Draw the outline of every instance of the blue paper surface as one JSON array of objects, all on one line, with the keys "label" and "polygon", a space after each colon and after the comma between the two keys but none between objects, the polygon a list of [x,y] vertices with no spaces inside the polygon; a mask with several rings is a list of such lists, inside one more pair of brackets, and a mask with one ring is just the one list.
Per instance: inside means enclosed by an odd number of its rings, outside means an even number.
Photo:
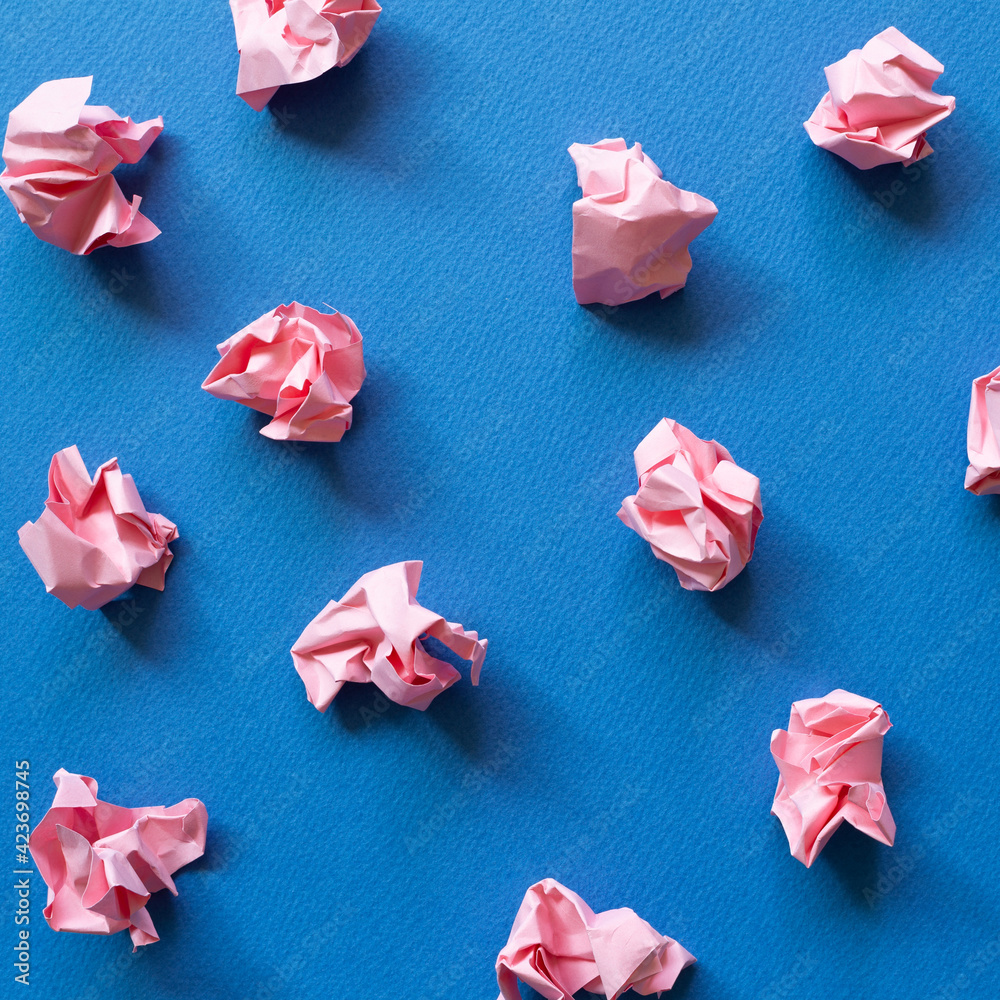
[{"label": "blue paper surface", "polygon": [[[1000,610],[1000,502],[962,491],[970,380],[998,365],[998,5],[605,1],[438,4],[393,0],[352,65],[279,93],[260,115],[234,96],[237,55],[226,3],[4,4],[3,114],[46,79],[94,73],[92,100],[140,120],[163,113],[166,130],[141,164],[116,173],[164,234],[149,245],[77,258],[39,241],[0,203],[3,333],[0,526],[4,590],[2,731],[11,790],[15,759],[31,759],[33,824],[50,802],[57,767],[96,776],[104,799],[134,806],[201,797],[210,815],[208,851],[148,907],[163,940],[132,955],[128,938],[54,934],[43,923],[44,884],[33,878],[31,996],[67,1000],[369,996],[431,1000],[495,996],[493,965],[527,885],[554,875],[599,909],[627,905],[698,956],[671,995],[690,1000],[995,997],[1000,976],[995,636]],[[462,681],[422,713],[383,704],[373,686],[346,688],[325,717],[310,707],[287,650],[309,620],[367,570],[401,559],[425,559],[421,602],[490,638],[481,687]],[[640,142],[672,182],[715,200],[720,216],[695,245],[687,289],[610,312],[578,307],[571,292],[571,205],[578,193],[567,145],[619,136]],[[150,508],[176,520],[182,536],[162,594],[141,588],[100,612],[70,611],[48,594],[17,544],[16,528],[41,513],[51,453],[76,442],[90,468],[116,454]],[[689,594],[614,513],[635,484],[631,450],[663,415],[723,444],[761,480],[765,518],[750,567],[722,593]],[[344,310],[362,329],[369,375],[341,445],[290,446],[260,437],[263,417],[200,390],[220,340],[291,298]],[[899,833],[891,850],[843,827],[810,871],[791,858],[770,804],[777,776],[767,745],[794,701],[838,687],[882,701],[895,724],[885,741],[884,781]],[[801,125],[826,89],[822,68],[892,23],[946,65],[938,92],[957,95],[957,111],[930,133],[936,155],[914,176],[889,167],[861,173],[810,143]],[[3,947],[13,955],[14,876],[6,876]]]}]

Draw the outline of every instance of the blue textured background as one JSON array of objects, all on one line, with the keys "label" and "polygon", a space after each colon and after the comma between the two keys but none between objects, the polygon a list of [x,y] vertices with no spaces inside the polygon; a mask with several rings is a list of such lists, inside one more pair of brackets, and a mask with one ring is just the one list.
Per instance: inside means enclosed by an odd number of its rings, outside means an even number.
[{"label": "blue textured background", "polygon": [[[5,113],[45,79],[94,73],[93,100],[139,119],[163,113],[167,129],[141,165],[118,172],[164,235],[142,247],[77,258],[39,241],[0,204],[3,333],[0,522],[5,593],[3,739],[7,757],[32,760],[34,823],[51,800],[50,775],[61,766],[97,777],[104,797],[128,806],[202,797],[211,816],[208,852],[149,905],[162,941],[131,956],[128,939],[52,934],[41,919],[45,886],[34,878],[32,995],[63,1000],[365,996],[439,1000],[496,995],[492,967],[526,886],[552,874],[600,909],[626,904],[699,957],[672,995],[686,999],[897,997],[994,997],[1000,974],[995,655],[1000,599],[1000,503],[962,492],[969,382],[998,364],[998,6],[983,1],[958,14],[937,3],[525,1],[517,5],[393,0],[353,65],[281,92],[260,115],[233,96],[238,56],[225,2],[111,3],[4,4],[0,109]],[[480,689],[461,682],[423,714],[382,703],[373,686],[346,690],[324,717],[309,705],[287,651],[308,620],[367,570],[402,558],[425,559],[421,601],[491,640]],[[567,145],[617,136],[640,141],[672,181],[715,200],[720,217],[693,246],[694,270],[683,293],[611,311],[578,307],[570,289],[571,204],[578,192]],[[41,513],[50,454],[76,442],[90,468],[116,454],[151,508],[177,521],[182,535],[165,588],[88,614],[49,598],[16,541],[16,528]],[[749,569],[718,595],[689,594],[614,513],[635,484],[631,449],[663,415],[724,443],[762,482],[765,519]],[[260,437],[261,417],[200,391],[222,338],[292,297],[345,310],[363,330],[369,378],[356,401],[356,424],[340,445],[288,446]],[[769,807],[776,776],[767,741],[794,701],[840,686],[882,701],[896,726],[886,739],[885,786],[900,832],[889,850],[844,827],[810,871],[792,859]],[[859,172],[810,144],[801,126],[825,89],[822,68],[892,23],[946,64],[939,92],[958,95],[957,113],[935,128],[927,170]],[[13,888],[4,890],[4,986],[11,978]]]}]

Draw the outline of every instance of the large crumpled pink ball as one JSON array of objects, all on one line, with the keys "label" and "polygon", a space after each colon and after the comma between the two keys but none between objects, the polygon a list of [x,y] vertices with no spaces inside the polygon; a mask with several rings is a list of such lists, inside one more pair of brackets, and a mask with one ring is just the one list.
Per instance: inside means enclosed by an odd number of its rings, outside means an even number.
[{"label": "large crumpled pink ball", "polygon": [[291,650],[294,665],[305,685],[310,703],[324,713],[345,682],[374,683],[391,701],[424,711],[436,697],[459,679],[460,673],[448,663],[431,655],[419,641],[424,635],[435,638],[472,665],[471,678],[476,686],[489,641],[421,606],[416,598],[423,562],[409,561],[383,567],[363,575],[340,601],[333,601],[308,625]]},{"label": "large crumpled pink ball", "polygon": [[135,948],[160,940],[145,906],[152,893],[164,888],[177,895],[172,873],[204,854],[207,829],[207,810],[201,801],[191,797],[171,807],[124,808],[97,799],[98,783],[92,778],[61,769],[53,776],[57,789],[53,803],[29,838],[29,850],[48,889],[44,916],[52,930],[94,934],[113,934],[127,928]]},{"label": "large crumpled pink ball", "polygon": [[259,433],[273,439],[318,442],[339,442],[352,423],[353,409],[349,401],[357,394],[366,376],[361,333],[350,318],[339,312],[327,314],[295,302],[275,308],[217,346],[222,357],[201,386],[217,398],[233,400],[274,417]]},{"label": "large crumpled pink ball", "polygon": [[938,95],[931,89],[945,67],[895,28],[890,27],[874,37],[860,50],[851,50],[845,58],[824,69],[830,89],[804,125],[813,143],[835,153],[862,170],[897,161],[907,166],[933,153],[925,137],[927,130],[955,110],[955,97]]},{"label": "large crumpled pink ball", "polygon": [[738,575],[752,556],[757,532],[763,518],[758,478],[735,464],[729,452],[715,441],[704,441],[675,421],[664,418],[643,440],[633,452],[640,485],[636,495],[624,498],[618,517],[649,542],[655,556],[673,566],[683,589],[717,591]]},{"label": "large crumpled pink ball", "polygon": [[163,515],[147,512],[131,476],[122,473],[115,457],[101,465],[91,480],[76,445],[54,454],[49,469],[49,495],[40,518],[19,528],[19,542],[49,591],[71,608],[81,606],[92,611],[113,600],[136,584],[163,591],[165,574],[173,558],[168,544],[178,538],[177,526]]},{"label": "large crumpled pink ball", "polygon": [[256,110],[261,111],[281,85],[310,81],[333,68],[345,66],[365,43],[382,9],[375,0],[230,0],[240,58],[236,93]]},{"label": "large crumpled pink ball", "polygon": [[671,989],[681,971],[695,962],[695,957],[673,939],[661,934],[628,907],[595,913],[578,895],[549,877],[529,887],[515,918],[507,944],[497,957],[496,968],[501,1000],[520,1000],[518,978],[548,1000],[571,1000],[578,991],[585,990],[614,1000],[630,988],[644,995]]},{"label": "large crumpled pink ball", "polygon": [[967,446],[969,462],[965,480],[965,488],[974,494],[981,495],[1000,493],[1000,443],[997,438],[1000,427],[1000,367],[988,374],[975,379],[973,383],[967,434]]},{"label": "large crumpled pink ball", "polygon": [[887,714],[879,703],[838,689],[824,697],[793,702],[787,731],[778,729],[771,734],[771,752],[780,773],[771,813],[778,817],[788,838],[791,854],[809,868],[843,821],[890,847],[895,837],[895,824],[887,803],[881,777],[883,737],[892,725]]},{"label": "large crumpled pink ball", "polygon": [[110,172],[121,163],[138,163],[164,127],[162,116],[139,124],[119,117],[109,106],[87,106],[93,77],[53,80],[39,86],[10,113],[3,153],[6,168],[0,176],[0,185],[22,219],[41,240],[83,256],[104,245],[123,247],[150,241],[160,234],[160,230],[139,212],[140,196],[134,196],[130,204]]},{"label": "large crumpled pink ball", "polygon": [[579,303],[625,304],[658,291],[663,299],[684,286],[692,264],[687,245],[713,222],[718,210],[712,202],[696,193],[685,191],[662,179],[662,173],[637,142],[630,151],[624,139],[607,139],[593,145],[575,144],[568,148],[577,168],[578,182],[584,195],[573,204],[573,234],[572,253],[574,293]]}]

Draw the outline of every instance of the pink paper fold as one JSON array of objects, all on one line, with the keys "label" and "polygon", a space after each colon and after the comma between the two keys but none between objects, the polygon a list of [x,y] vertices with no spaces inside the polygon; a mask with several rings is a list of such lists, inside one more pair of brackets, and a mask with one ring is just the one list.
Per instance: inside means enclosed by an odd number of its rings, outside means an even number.
[{"label": "pink paper fold", "polygon": [[595,914],[579,896],[550,877],[529,887],[515,918],[507,944],[497,957],[496,968],[501,1000],[520,1000],[518,979],[549,1000],[570,1000],[582,989],[616,1000],[628,988],[644,995],[671,989],[682,969],[694,963],[696,959],[676,941],[659,933],[632,910],[624,907]]},{"label": "pink paper fold", "polygon": [[261,111],[280,86],[314,79],[333,68],[345,66],[365,43],[382,9],[375,0],[230,0],[240,58],[236,91],[254,110]]},{"label": "pink paper fold", "polygon": [[838,688],[823,698],[801,700],[792,704],[788,730],[774,730],[771,739],[771,752],[780,774],[771,813],[779,818],[786,833],[792,855],[809,868],[843,821],[889,847],[894,843],[895,824],[887,803],[881,777],[883,737],[892,724],[881,705]]},{"label": "pink paper fold", "polygon": [[274,417],[259,433],[274,439],[319,442],[337,442],[351,426],[353,411],[349,401],[357,394],[366,376],[361,333],[350,318],[339,312],[326,314],[293,301],[290,305],[282,305],[242,329],[217,347],[221,357],[201,387],[218,398],[233,400]]},{"label": "pink paper fold", "polygon": [[59,769],[53,777],[57,788],[54,802],[30,836],[29,850],[48,888],[47,901],[43,914],[52,930],[109,935],[128,928],[135,948],[160,940],[145,906],[152,893],[164,888],[177,895],[172,873],[204,854],[208,816],[203,802],[190,797],[171,807],[123,808],[97,799],[98,783],[92,778]]},{"label": "pink paper fold", "polygon": [[759,479],[735,464],[729,452],[715,441],[704,441],[675,421],[664,418],[641,442],[633,454],[640,484],[636,495],[624,498],[618,517],[649,543],[655,556],[673,566],[683,589],[717,591],[738,575],[752,556],[757,532],[763,518]]},{"label": "pink paper fold", "polygon": [[967,446],[969,462],[965,480],[965,488],[974,494],[981,495],[1000,493],[1000,443],[997,436],[1000,431],[1000,367],[987,374],[976,379],[973,383],[967,434]]},{"label": "pink paper fold", "polygon": [[874,37],[860,50],[851,50],[845,58],[827,67],[825,73],[830,88],[804,126],[814,144],[837,154],[861,170],[896,162],[909,165],[933,152],[925,137],[929,128],[949,115],[955,109],[955,97],[938,95],[931,88],[945,68],[928,53],[891,26]]},{"label": "pink paper fold", "polygon": [[10,113],[3,153],[6,168],[0,176],[0,185],[22,219],[40,239],[81,256],[103,245],[122,247],[150,241],[161,231],[139,211],[141,199],[135,195],[129,204],[111,173],[118,164],[139,162],[163,128],[162,116],[142,123],[120,118],[109,106],[88,106],[92,76],[50,81],[39,86]]},{"label": "pink paper fold", "polygon": [[49,469],[49,495],[38,521],[25,523],[18,532],[20,543],[48,590],[71,608],[97,609],[137,584],[163,591],[165,574],[173,558],[168,544],[178,538],[177,526],[163,515],[147,512],[131,476],[122,473],[115,457],[101,465],[91,480],[76,445],[54,454]]},{"label": "pink paper fold", "polygon": [[429,654],[420,641],[421,637],[432,636],[471,664],[471,680],[477,686],[488,643],[474,631],[468,631],[421,606],[416,598],[423,562],[413,561],[393,564],[364,574],[340,601],[332,601],[307,627],[291,649],[294,666],[306,686],[309,702],[324,713],[345,682],[373,682],[391,701],[424,711],[436,697],[461,677],[455,667]]},{"label": "pink paper fold", "polygon": [[617,305],[643,298],[656,291],[663,299],[684,286],[692,264],[687,245],[713,222],[718,210],[712,202],[696,193],[685,191],[662,179],[662,173],[637,142],[630,151],[624,139],[607,139],[593,145],[573,144],[568,150],[577,166],[578,182],[584,195],[573,204],[573,287],[578,302]]}]

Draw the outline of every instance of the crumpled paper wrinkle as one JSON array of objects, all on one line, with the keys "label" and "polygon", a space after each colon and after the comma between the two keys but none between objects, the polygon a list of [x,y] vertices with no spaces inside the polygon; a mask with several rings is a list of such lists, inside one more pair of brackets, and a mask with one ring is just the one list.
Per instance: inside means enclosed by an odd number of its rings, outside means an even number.
[{"label": "crumpled paper wrinkle", "polygon": [[27,522],[18,532],[20,544],[49,591],[71,608],[81,606],[92,611],[112,601],[136,584],[163,591],[165,575],[173,556],[168,544],[179,537],[176,525],[163,515],[147,512],[131,476],[122,473],[115,457],[98,468],[92,481],[76,445],[54,454],[49,467],[49,495],[42,513],[35,522]]},{"label": "crumpled paper wrinkle", "polygon": [[763,519],[759,479],[736,464],[729,452],[715,441],[704,441],[675,421],[663,418],[635,449],[635,466],[640,480],[637,493],[624,499],[617,517],[649,543],[655,556],[673,567],[683,589],[715,591],[728,584],[742,571],[753,555],[757,532]]},{"label": "crumpled paper wrinkle", "polygon": [[333,68],[347,65],[366,41],[382,9],[375,0],[230,0],[240,58],[236,91],[254,110],[261,111],[282,85],[312,80]]},{"label": "crumpled paper wrinkle", "polygon": [[967,434],[967,447],[969,462],[965,480],[965,488],[974,494],[985,495],[1000,493],[1000,400],[1000,367],[987,374],[975,379],[973,383]]},{"label": "crumpled paper wrinkle", "polygon": [[460,673],[452,665],[430,654],[420,641],[423,636],[432,636],[462,658],[471,661],[471,684],[477,685],[488,641],[420,605],[416,598],[423,564],[418,561],[396,563],[364,574],[340,601],[332,601],[307,627],[291,649],[293,663],[305,685],[309,701],[324,713],[345,682],[373,683],[393,702],[424,711],[438,695],[460,679]]},{"label": "crumpled paper wrinkle", "polygon": [[713,222],[718,210],[712,202],[693,192],[685,191],[662,179],[662,173],[637,142],[630,151],[623,139],[607,139],[592,145],[575,143],[568,149],[576,165],[582,197],[573,204],[572,264],[574,293],[579,304],[600,303],[614,307],[659,292],[662,299],[684,287],[692,264],[688,245]]},{"label": "crumpled paper wrinkle", "polygon": [[361,334],[352,320],[342,312],[324,313],[293,301],[290,305],[280,305],[217,346],[221,358],[201,386],[216,398],[232,400],[272,416],[271,422],[261,429],[260,434],[279,441],[338,442],[352,424],[353,410],[350,402],[360,389],[366,375]]},{"label": "crumpled paper wrinkle", "polygon": [[890,163],[912,164],[934,152],[926,139],[926,131],[950,114],[955,108],[955,98],[934,93],[933,85],[944,69],[941,63],[895,28],[890,27],[874,37],[860,50],[852,50],[841,60],[825,68],[829,89],[804,127],[815,144],[837,154],[862,170]]},{"label": "crumpled paper wrinkle", "polygon": [[780,774],[771,812],[779,818],[788,839],[792,856],[810,867],[837,829],[845,821],[863,833],[890,847],[894,841],[896,826],[887,803],[881,776],[883,737],[892,725],[881,704],[837,688],[824,698],[806,699],[793,703],[787,730],[774,730],[771,739],[771,752]]},{"label": "crumpled paper wrinkle", "polygon": [[145,905],[153,892],[165,888],[177,896],[172,874],[204,853],[207,829],[207,810],[202,802],[191,797],[171,807],[124,808],[97,799],[98,783],[92,778],[61,769],[53,776],[57,791],[52,804],[29,838],[29,850],[48,889],[44,917],[52,930],[94,934],[113,934],[128,928],[135,949],[160,940]]},{"label": "crumpled paper wrinkle", "polygon": [[129,203],[111,172],[121,163],[138,163],[163,129],[162,116],[139,124],[119,117],[109,106],[87,106],[93,80],[91,76],[50,81],[39,86],[10,113],[3,153],[5,168],[0,177],[0,185],[22,219],[41,240],[83,256],[104,245],[123,247],[150,241],[161,231],[138,210],[142,199],[136,194]]},{"label": "crumpled paper wrinkle", "polygon": [[549,877],[529,887],[514,921],[508,941],[497,957],[496,968],[501,1000],[520,1000],[518,979],[549,1000],[571,1000],[580,989],[615,1000],[629,988],[644,996],[673,988],[679,973],[696,959],[673,939],[660,933],[628,907],[595,913],[579,895]]}]

